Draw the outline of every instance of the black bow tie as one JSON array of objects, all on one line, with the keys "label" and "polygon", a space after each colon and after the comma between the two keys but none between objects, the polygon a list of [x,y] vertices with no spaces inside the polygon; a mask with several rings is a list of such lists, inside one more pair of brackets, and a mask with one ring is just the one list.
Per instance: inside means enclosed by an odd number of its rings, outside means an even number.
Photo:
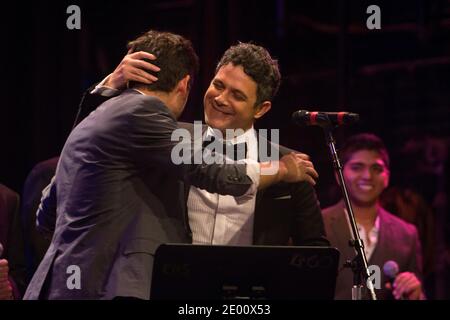
[{"label": "black bow tie", "polygon": [[[235,161],[246,159],[247,153],[247,146],[246,142],[234,144],[224,142],[219,144],[215,142],[216,138],[212,136],[210,141],[203,141],[202,149],[208,148],[213,154],[215,151],[227,156]],[[243,154],[241,150],[244,150]],[[220,145],[222,147],[220,150]],[[233,152],[233,154],[230,153]]]}]

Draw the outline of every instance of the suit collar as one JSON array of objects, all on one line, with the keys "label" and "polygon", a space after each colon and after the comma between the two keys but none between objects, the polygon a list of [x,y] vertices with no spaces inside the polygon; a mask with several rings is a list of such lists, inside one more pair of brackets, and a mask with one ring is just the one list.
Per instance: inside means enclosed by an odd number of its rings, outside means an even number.
[{"label": "suit collar", "polygon": [[395,252],[391,250],[392,246],[389,242],[389,239],[395,239],[395,230],[393,230],[392,225],[389,220],[388,214],[384,209],[380,207],[378,211],[378,215],[380,219],[380,226],[378,238],[378,242],[372,255],[370,262],[372,264],[378,264],[382,268],[387,256],[395,256]]},{"label": "suit collar", "polygon": [[332,207],[330,211],[331,228],[332,228],[334,234],[336,234],[337,243],[337,247],[342,248],[343,252],[340,253],[345,259],[356,256],[356,252],[354,248],[349,245],[349,241],[354,238],[352,237],[350,226],[346,217],[345,209],[345,205],[343,199],[341,201]]}]

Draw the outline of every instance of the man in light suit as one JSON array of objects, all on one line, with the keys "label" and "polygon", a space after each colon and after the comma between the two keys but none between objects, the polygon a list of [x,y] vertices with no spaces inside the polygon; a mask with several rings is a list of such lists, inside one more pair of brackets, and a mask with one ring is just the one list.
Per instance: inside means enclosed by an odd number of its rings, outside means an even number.
[{"label": "man in light suit", "polygon": [[[369,265],[376,265],[380,267],[382,274],[381,289],[376,291],[378,299],[408,299],[415,300],[424,298],[420,279],[422,266],[421,248],[417,230],[414,226],[402,220],[383,209],[379,203],[379,197],[383,190],[388,186],[390,173],[389,168],[389,157],[381,139],[372,134],[360,134],[349,138],[339,152],[343,167],[343,172],[352,206]],[[355,256],[355,250],[349,246],[349,240],[352,239],[344,202],[341,201],[335,205],[323,210],[326,232],[332,246],[337,247],[340,252],[340,267],[348,260],[352,260]],[[351,289],[353,285],[353,274],[351,268],[342,268],[337,279],[335,299],[351,299]],[[393,282],[392,289],[390,284],[384,285],[388,280],[383,273],[383,266],[389,259],[398,263],[399,271]]]},{"label": "man in light suit", "polygon": [[46,189],[39,208],[37,220],[39,229],[53,234],[52,243],[33,277],[25,295],[25,299],[109,299],[121,297],[149,299],[154,251],[161,243],[170,242],[191,243],[183,208],[181,180],[210,191],[244,198],[276,181],[297,181],[303,179],[304,171],[297,156],[289,155],[279,161],[279,170],[271,175],[261,177],[259,163],[206,165],[202,164],[174,165],[171,156],[172,150],[177,143],[171,139],[171,135],[178,127],[175,121],[183,110],[189,93],[190,83],[197,68],[197,57],[189,41],[178,35],[150,31],[129,44],[132,51],[160,52],[161,56],[157,61],[163,70],[159,74],[159,81],[151,86],[131,82],[128,90],[104,103],[79,124],[71,133],[62,151],[54,180]]},{"label": "man in light suit", "polygon": [[[296,183],[281,183],[275,184],[264,190],[258,190],[256,196],[243,203],[238,204],[232,198],[209,192],[187,185],[185,189],[186,209],[194,243],[240,245],[285,245],[290,244],[301,245],[324,246],[330,245],[326,239],[321,212],[313,186],[315,183],[313,179]],[[202,139],[207,140],[216,135],[218,129],[224,137],[226,129],[243,129],[243,134],[232,139],[231,143],[241,143],[247,141],[247,158],[257,160],[262,145],[271,146],[280,157],[293,151],[282,146],[276,145],[259,136],[254,128],[255,121],[265,115],[272,107],[272,99],[276,94],[280,84],[280,74],[277,61],[273,59],[265,48],[250,43],[241,43],[231,47],[225,52],[217,66],[215,75],[204,96],[204,108],[206,125],[202,130]],[[95,106],[95,99],[101,99],[101,95],[107,96],[117,94],[117,89],[122,89],[128,81],[133,80],[148,83],[154,82],[158,74],[152,64],[141,59],[151,60],[156,57],[143,53],[137,52],[126,55],[113,73],[100,83],[92,93],[86,96],[85,110]],[[307,155],[302,155],[304,164],[313,171],[314,167]],[[179,123],[183,127],[193,133],[193,124]]]}]

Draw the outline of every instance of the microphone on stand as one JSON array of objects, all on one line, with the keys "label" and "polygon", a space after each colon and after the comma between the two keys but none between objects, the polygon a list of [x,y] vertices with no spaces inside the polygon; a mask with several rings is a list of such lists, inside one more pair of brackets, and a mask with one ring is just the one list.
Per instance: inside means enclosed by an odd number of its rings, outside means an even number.
[{"label": "microphone on stand", "polygon": [[[354,299],[357,300],[361,299],[361,290],[365,283],[373,283],[365,281],[371,277],[363,243],[359,235],[351,203],[348,194],[347,188],[339,158],[335,144],[335,140],[333,136],[333,130],[336,126],[344,124],[350,124],[359,121],[359,115],[355,113],[345,112],[320,112],[316,111],[312,112],[305,110],[298,110],[293,113],[291,118],[294,123],[300,126],[307,125],[319,125],[324,131],[326,140],[330,153],[333,164],[341,189],[347,211],[347,215],[350,222],[351,231],[354,239],[351,246],[355,249],[356,255],[353,264],[350,264],[353,274],[353,287],[355,292]],[[373,285],[368,285],[367,287],[369,294],[371,300],[377,300],[376,292]]]},{"label": "microphone on stand", "polygon": [[323,127],[333,125],[338,126],[336,125],[350,124],[355,123],[359,121],[359,114],[348,112],[324,112],[301,110],[297,110],[292,115],[292,119],[294,123],[300,126],[304,126],[315,125]]}]

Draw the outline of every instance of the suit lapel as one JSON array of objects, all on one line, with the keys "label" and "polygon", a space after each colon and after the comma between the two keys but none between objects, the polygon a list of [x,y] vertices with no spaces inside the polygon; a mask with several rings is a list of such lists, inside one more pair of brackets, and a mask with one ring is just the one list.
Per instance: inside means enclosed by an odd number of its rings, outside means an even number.
[{"label": "suit lapel", "polygon": [[368,264],[374,264],[379,265],[381,269],[384,263],[388,257],[395,256],[391,249],[393,245],[389,243],[389,239],[394,239],[393,231],[391,225],[387,219],[383,209],[380,208],[378,211],[379,218],[380,220],[378,240],[377,244],[370,260]]},{"label": "suit lapel", "polygon": [[[265,209],[261,206],[261,202],[263,198],[265,193],[265,189],[261,190],[258,190],[256,195],[255,204],[254,218],[253,231],[253,243],[254,245],[257,241],[256,237],[259,233],[257,229],[256,229],[258,225],[257,220],[265,214],[267,214]],[[280,159],[282,155],[279,147],[268,140],[264,137],[261,137],[258,131],[256,130],[258,157],[258,162],[261,162],[260,155],[260,151],[259,146],[261,146],[264,142],[267,146],[267,150],[271,150],[270,146],[274,146],[275,149],[278,154],[278,159]]]},{"label": "suit lapel", "polygon": [[337,246],[342,249],[341,256],[343,264],[347,259],[352,259],[355,257],[356,253],[355,249],[350,246],[349,241],[354,238],[351,233],[350,226],[347,219],[346,214],[344,210],[344,204],[342,201],[338,204],[339,206],[337,214],[333,215],[332,220],[331,227],[334,234],[335,234],[334,238],[335,238],[337,242]]},{"label": "suit lapel", "polygon": [[378,212],[379,217],[380,221],[379,230],[378,241],[374,251],[371,258],[368,263],[370,265],[375,265],[379,267],[381,272],[381,290],[377,290],[377,294],[380,299],[392,299],[391,293],[385,289],[384,284],[386,280],[383,270],[384,263],[388,260],[392,259],[397,260],[395,257],[398,257],[399,253],[395,251],[398,249],[393,241],[395,241],[396,237],[395,229],[393,227],[384,209],[380,208]]}]

